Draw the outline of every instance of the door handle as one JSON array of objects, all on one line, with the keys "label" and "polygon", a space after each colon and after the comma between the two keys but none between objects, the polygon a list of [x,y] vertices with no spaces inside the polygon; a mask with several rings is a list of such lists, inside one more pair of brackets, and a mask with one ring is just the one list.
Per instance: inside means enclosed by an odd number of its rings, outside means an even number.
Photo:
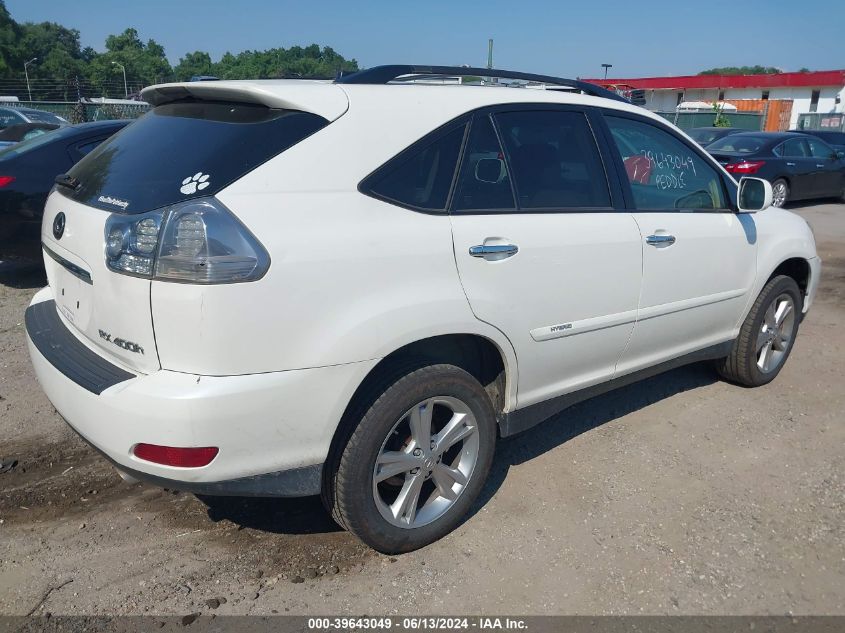
[{"label": "door handle", "polygon": [[504,258],[512,256],[518,252],[518,245],[506,244],[503,245],[495,244],[489,245],[477,245],[469,248],[469,254],[474,257],[479,257],[484,258],[492,256],[497,256],[500,258]]},{"label": "door handle", "polygon": [[786,165],[789,166],[794,166],[797,164],[793,162],[787,162]]},{"label": "door handle", "polygon": [[659,246],[664,245],[668,246],[674,244],[676,240],[675,236],[669,235],[651,235],[646,238],[646,243],[653,246]]},{"label": "door handle", "polygon": [[816,167],[822,168],[826,166],[823,164],[816,164]]}]

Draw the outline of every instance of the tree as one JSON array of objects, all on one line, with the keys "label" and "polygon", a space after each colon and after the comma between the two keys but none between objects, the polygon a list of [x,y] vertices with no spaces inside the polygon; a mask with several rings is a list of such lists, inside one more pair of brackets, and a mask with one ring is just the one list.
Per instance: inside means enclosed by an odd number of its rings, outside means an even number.
[{"label": "tree", "polygon": [[187,81],[193,76],[212,75],[212,63],[210,55],[206,52],[200,51],[196,51],[191,53],[187,53],[184,57],[180,59],[179,63],[173,70],[174,79],[178,81]]},{"label": "tree", "polygon": [[783,71],[775,67],[766,67],[757,65],[755,66],[725,67],[713,68],[699,72],[699,75],[748,75],[771,74],[779,74]]},{"label": "tree", "polygon": [[143,41],[136,29],[130,28],[106,38],[104,52],[98,52],[90,47],[81,48],[79,31],[51,22],[18,24],[8,12],[4,0],[0,0],[0,78],[16,80],[6,83],[6,94],[27,98],[23,64],[36,56],[39,60],[28,67],[33,97],[38,100],[76,100],[78,93],[85,97],[123,95],[123,65],[130,94],[143,86],[169,81],[184,81],[195,75],[212,75],[227,79],[300,78],[334,78],[338,72],[353,72],[358,70],[357,60],[345,58],[330,47],[314,44],[256,51],[248,50],[233,54],[228,52],[215,64],[207,52],[195,51],[182,57],[175,68],[171,68],[163,47],[153,39]]}]

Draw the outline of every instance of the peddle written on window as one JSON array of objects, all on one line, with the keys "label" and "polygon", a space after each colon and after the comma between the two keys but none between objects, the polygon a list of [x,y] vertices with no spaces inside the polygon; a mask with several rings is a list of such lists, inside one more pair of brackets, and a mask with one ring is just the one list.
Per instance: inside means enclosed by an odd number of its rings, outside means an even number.
[{"label": "peddle written on window", "polygon": [[625,118],[607,116],[607,121],[617,148],[621,155],[637,209],[670,209],[717,209],[726,207],[718,173],[681,141],[654,125]]}]

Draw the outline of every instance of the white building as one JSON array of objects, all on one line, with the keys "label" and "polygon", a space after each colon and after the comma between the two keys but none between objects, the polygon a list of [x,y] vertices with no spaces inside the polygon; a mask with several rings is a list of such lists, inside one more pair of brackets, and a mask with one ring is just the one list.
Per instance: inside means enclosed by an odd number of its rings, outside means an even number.
[{"label": "white building", "polygon": [[705,102],[728,101],[735,105],[739,102],[746,102],[747,109],[740,104],[739,110],[766,110],[766,101],[791,102],[788,129],[795,129],[800,115],[808,113],[845,113],[845,70],[821,71],[756,75],[698,75],[690,76],[606,79],[590,79],[584,80],[606,87],[622,90],[641,89],[645,91],[646,108],[654,111],[674,112],[678,104],[684,101],[701,101]]}]

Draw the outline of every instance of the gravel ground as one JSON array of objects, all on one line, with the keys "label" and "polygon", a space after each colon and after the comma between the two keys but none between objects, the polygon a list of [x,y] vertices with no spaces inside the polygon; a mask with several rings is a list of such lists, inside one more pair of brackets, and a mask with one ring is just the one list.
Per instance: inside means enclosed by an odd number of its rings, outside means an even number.
[{"label": "gravel ground", "polygon": [[511,613],[546,614],[845,614],[845,384],[843,380],[845,292],[845,205],[825,204],[795,209],[814,225],[824,266],[821,289],[785,369],[774,383],[752,391],[719,382],[706,365],[677,370],[582,404],[524,434],[500,443],[492,477],[472,516],[455,533],[421,551],[395,558],[376,554],[333,525],[317,499],[283,500],[208,499],[121,481],[112,468],[69,431],[40,390],[29,365],[22,322],[25,306],[42,281],[37,274],[8,273],[0,287],[0,458],[17,457],[19,466],[0,476],[0,614],[272,614]]}]

